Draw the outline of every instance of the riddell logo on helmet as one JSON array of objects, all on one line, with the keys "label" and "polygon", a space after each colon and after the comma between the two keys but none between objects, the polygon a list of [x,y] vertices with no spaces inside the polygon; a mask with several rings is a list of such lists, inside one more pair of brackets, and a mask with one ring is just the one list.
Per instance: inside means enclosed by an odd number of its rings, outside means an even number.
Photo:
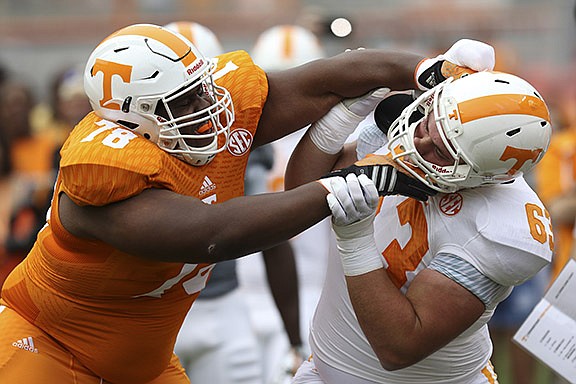
[{"label": "riddell logo on helmet", "polygon": [[194,74],[196,71],[204,65],[204,61],[202,59],[198,59],[200,60],[191,68],[188,68],[187,70],[187,74],[190,75]]},{"label": "riddell logo on helmet", "polygon": [[446,169],[446,168],[438,166],[434,164],[431,164],[432,168],[437,172],[442,174],[446,174],[451,173],[451,171]]}]

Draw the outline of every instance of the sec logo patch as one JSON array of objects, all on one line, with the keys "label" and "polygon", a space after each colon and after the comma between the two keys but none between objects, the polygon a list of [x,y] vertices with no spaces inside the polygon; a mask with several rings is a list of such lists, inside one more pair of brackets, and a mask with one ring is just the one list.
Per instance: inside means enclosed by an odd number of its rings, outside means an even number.
[{"label": "sec logo patch", "polygon": [[453,194],[448,194],[443,197],[442,198],[439,203],[439,207],[442,213],[446,215],[451,216],[455,215],[461,210],[463,203],[463,197],[458,193],[451,193]]},{"label": "sec logo patch", "polygon": [[253,141],[253,137],[252,133],[245,129],[240,128],[233,130],[230,134],[230,138],[228,143],[227,148],[230,153],[235,156],[241,156],[247,153],[250,149],[251,145]]}]

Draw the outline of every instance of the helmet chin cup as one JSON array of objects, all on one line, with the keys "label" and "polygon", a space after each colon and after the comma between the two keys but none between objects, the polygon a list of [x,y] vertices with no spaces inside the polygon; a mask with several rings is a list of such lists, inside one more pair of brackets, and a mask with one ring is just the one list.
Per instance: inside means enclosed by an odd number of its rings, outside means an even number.
[{"label": "helmet chin cup", "polygon": [[186,143],[184,139],[179,139],[178,144],[179,148],[188,148],[188,150],[182,151],[177,151],[175,155],[176,156],[186,162],[194,166],[202,166],[207,164],[217,155],[214,152],[218,146],[217,137],[214,137],[212,141],[209,145],[203,147],[201,152],[205,153],[204,155],[196,154],[192,156],[190,154],[190,146]]}]

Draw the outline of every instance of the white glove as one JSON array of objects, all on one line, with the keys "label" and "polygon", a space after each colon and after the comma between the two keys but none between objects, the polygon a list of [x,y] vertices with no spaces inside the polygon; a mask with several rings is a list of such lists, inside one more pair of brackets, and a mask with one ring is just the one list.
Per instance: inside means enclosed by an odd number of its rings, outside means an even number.
[{"label": "white glove", "polygon": [[359,97],[350,99],[346,99],[340,102],[336,105],[324,116],[319,120],[312,124],[309,130],[310,137],[314,144],[322,151],[329,154],[336,154],[341,150],[347,138],[356,128],[361,121],[372,112],[380,101],[390,92],[390,88],[378,88]]},{"label": "white glove", "polygon": [[359,221],[373,214],[377,208],[379,200],[378,191],[375,186],[373,181],[367,176],[363,174],[359,176],[350,172],[345,178],[339,176],[326,178],[318,180],[330,193],[326,197],[327,202],[332,214],[332,222],[338,225],[345,225]]},{"label": "white glove", "polygon": [[341,260],[343,271],[345,276],[357,276],[383,267],[382,258],[377,249],[374,237],[374,231],[373,222],[375,214],[374,213],[360,221],[347,225],[338,225],[333,222],[332,226],[336,236],[337,246]]},{"label": "white glove", "polygon": [[466,74],[482,71],[493,70],[495,63],[495,53],[493,47],[485,43],[479,41],[467,39],[461,39],[452,45],[452,47],[445,53],[434,58],[423,59],[417,66],[415,72],[416,83],[420,90],[426,90],[434,87],[450,77],[457,79]]}]

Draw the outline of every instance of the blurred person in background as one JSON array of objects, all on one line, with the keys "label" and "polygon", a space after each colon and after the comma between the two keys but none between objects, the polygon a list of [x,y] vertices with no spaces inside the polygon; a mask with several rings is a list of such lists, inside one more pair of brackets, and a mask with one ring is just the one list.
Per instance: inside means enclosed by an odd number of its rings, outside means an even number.
[{"label": "blurred person in background", "polygon": [[[19,187],[18,199],[14,200],[10,208],[10,216],[5,243],[5,257],[13,267],[24,258],[33,246],[37,233],[46,222],[46,213],[49,207],[52,194],[52,188],[58,167],[60,147],[72,129],[85,115],[91,111],[91,107],[83,87],[83,70],[77,66],[68,66],[56,73],[49,85],[50,95],[49,104],[47,108],[40,104],[36,104],[28,110],[28,124],[22,123],[22,129],[31,133],[23,145],[19,145],[14,149],[22,152],[16,160],[16,170],[23,168],[19,164],[21,158],[28,158],[27,161],[38,162],[37,168],[43,175],[41,181],[27,182]],[[28,165],[25,172],[36,169],[33,165]],[[8,265],[4,268],[8,271]],[[41,151],[36,152],[39,147]]]},{"label": "blurred person in background", "polygon": [[[316,305],[322,287],[327,255],[327,239],[330,229],[328,220],[324,220],[289,241],[269,250],[262,252],[262,258],[252,257],[238,260],[241,289],[249,302],[251,322],[258,336],[265,380],[267,384],[278,384],[291,378],[300,364],[310,353],[307,338],[309,321]],[[319,40],[312,32],[298,25],[277,25],[262,32],[257,38],[251,53],[254,62],[268,73],[295,67],[325,56]],[[248,194],[284,191],[284,175],[287,163],[293,149],[305,131],[300,130],[265,146],[258,148],[250,157],[247,170],[247,187],[252,186]],[[286,272],[297,271],[297,277],[292,284],[298,283],[299,306],[292,312],[299,327],[290,327],[276,307],[277,297],[267,286],[271,279],[267,274],[273,259],[276,264],[280,252],[284,253],[285,266]],[[295,268],[292,261],[289,254],[296,254]],[[274,281],[282,282],[277,276]],[[292,302],[298,305],[298,299]]]},{"label": "blurred person in background", "polygon": [[[0,299],[0,382],[68,383],[167,384],[190,382],[172,349],[185,316],[210,277],[214,263],[244,256],[287,240],[320,221],[340,205],[339,222],[348,223],[361,220],[375,208],[378,195],[406,194],[424,200],[433,192],[416,180],[401,179],[393,166],[378,165],[388,171],[378,189],[367,175],[335,176],[278,193],[244,196],[244,174],[249,152],[315,122],[336,105],[347,114],[357,115],[376,106],[382,89],[406,89],[414,86],[414,74],[425,56],[404,51],[368,50],[347,52],[284,71],[266,73],[253,63],[246,51],[225,52],[215,63],[202,55],[184,36],[157,25],[138,24],[125,27],[109,35],[93,50],[84,68],[84,86],[93,110],[72,131],[61,150],[62,156],[49,216],[31,251],[5,280]],[[448,51],[460,53],[445,59],[434,58],[427,75],[416,78],[419,84],[430,87],[475,65],[473,42],[461,39]],[[319,145],[330,152],[346,138],[336,129],[322,132]]]},{"label": "blurred person in background", "polygon": [[[262,362],[266,357],[261,354],[256,333],[250,320],[249,310],[243,293],[238,290],[237,260],[228,260],[216,264],[212,271],[210,279],[187,315],[177,337],[175,351],[182,363],[192,383],[232,384],[237,383],[265,383]],[[288,243],[282,243],[261,253],[265,263],[268,284],[263,288],[271,291],[285,327],[286,331],[297,346],[301,344],[298,314],[298,287],[294,256]],[[190,40],[206,57],[215,58],[224,53],[221,43],[214,32],[201,24],[194,22],[178,21],[166,25],[165,27],[180,33]],[[267,174],[274,160],[271,145],[264,145],[251,151],[246,169],[245,184],[245,195],[266,192],[259,184]],[[259,172],[262,166],[265,173]]]},{"label": "blurred person in background", "polygon": [[536,169],[535,177],[536,187],[544,203],[549,207],[553,222],[555,223],[556,241],[551,280],[554,280],[570,257],[573,245],[574,218],[569,210],[563,210],[564,204],[570,200],[576,188],[576,99],[568,93],[563,97],[559,97],[555,107],[557,121],[554,130],[549,150]]},{"label": "blurred person in background", "polygon": [[49,122],[45,124],[40,133],[50,137],[53,141],[57,152],[73,128],[83,117],[91,111],[89,100],[84,91],[83,80],[83,67],[80,65],[69,65],[56,73],[53,78],[49,87],[50,95],[50,117]]},{"label": "blurred person in background", "polygon": [[52,170],[53,146],[50,140],[35,134],[32,123],[32,112],[37,104],[30,86],[23,82],[9,77],[0,87],[0,139],[3,161],[2,195],[0,227],[2,272],[0,278],[0,286],[9,272],[24,258],[34,241],[37,232],[45,222],[46,202],[49,198],[53,182]]},{"label": "blurred person in background", "polygon": [[208,58],[213,58],[224,53],[224,49],[217,35],[209,28],[197,22],[183,21],[176,21],[165,25],[165,27],[181,34],[188,39],[196,44],[200,51]]}]

